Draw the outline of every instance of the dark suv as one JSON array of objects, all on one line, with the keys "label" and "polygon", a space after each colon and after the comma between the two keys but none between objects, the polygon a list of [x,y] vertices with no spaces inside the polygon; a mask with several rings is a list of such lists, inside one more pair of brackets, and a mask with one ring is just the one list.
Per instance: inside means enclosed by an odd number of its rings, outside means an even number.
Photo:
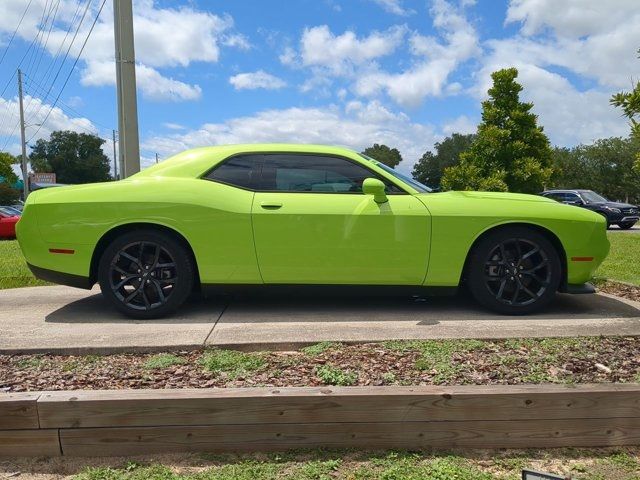
[{"label": "dark suv", "polygon": [[540,195],[551,198],[559,202],[578,206],[592,210],[604,216],[607,221],[607,227],[616,223],[622,229],[630,229],[640,218],[640,210],[638,206],[624,203],[613,202],[590,190],[547,190]]}]

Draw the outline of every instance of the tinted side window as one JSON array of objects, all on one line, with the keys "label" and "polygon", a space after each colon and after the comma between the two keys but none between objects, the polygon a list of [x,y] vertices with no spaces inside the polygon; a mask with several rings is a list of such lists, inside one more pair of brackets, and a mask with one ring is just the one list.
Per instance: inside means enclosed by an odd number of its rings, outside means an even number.
[{"label": "tinted side window", "polygon": [[[327,156],[274,154],[265,156],[264,164],[262,170],[262,181],[259,189],[270,191],[307,192],[352,193],[361,193],[364,179],[378,176],[376,174],[357,164],[341,158]],[[392,193],[403,192],[398,187],[381,178],[386,183],[388,192]]]},{"label": "tinted side window", "polygon": [[257,155],[247,155],[243,156],[236,156],[222,162],[222,164],[212,170],[206,177],[207,179],[243,188],[254,189],[259,177],[261,156]]},{"label": "tinted side window", "polygon": [[547,197],[557,201],[560,202],[564,201],[564,194],[562,193],[550,193],[545,195]]}]

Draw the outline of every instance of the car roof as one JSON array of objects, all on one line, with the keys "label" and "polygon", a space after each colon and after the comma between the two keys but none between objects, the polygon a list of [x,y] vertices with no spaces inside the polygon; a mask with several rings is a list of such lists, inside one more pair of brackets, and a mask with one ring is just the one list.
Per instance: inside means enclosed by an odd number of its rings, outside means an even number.
[{"label": "car roof", "polygon": [[311,153],[342,156],[362,161],[358,153],[345,147],[311,144],[267,143],[269,144],[240,144],[200,147],[184,151],[144,170],[129,178],[134,178],[144,176],[167,176],[190,177],[200,176],[223,159],[233,155],[247,153]]}]

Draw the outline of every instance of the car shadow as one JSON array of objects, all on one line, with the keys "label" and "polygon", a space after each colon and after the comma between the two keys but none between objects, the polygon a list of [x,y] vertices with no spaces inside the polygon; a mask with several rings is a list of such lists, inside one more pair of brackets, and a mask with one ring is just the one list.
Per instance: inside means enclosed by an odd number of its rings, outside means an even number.
[{"label": "car shadow", "polygon": [[72,302],[46,315],[45,321],[52,323],[129,323],[138,322],[164,324],[187,323],[214,323],[220,319],[225,322],[240,323],[335,322],[410,321],[418,325],[435,325],[441,322],[485,320],[499,321],[520,320],[524,322],[532,318],[539,320],[615,318],[640,318],[640,309],[615,298],[601,295],[571,295],[559,294],[554,302],[542,312],[525,316],[512,316],[495,314],[479,306],[466,294],[460,293],[450,297],[439,297],[400,295],[350,295],[318,292],[306,293],[302,291],[293,295],[285,293],[243,293],[231,295],[194,296],[175,314],[166,318],[151,320],[133,320],[114,310],[99,293]]},{"label": "car shadow", "polygon": [[143,323],[164,324],[187,323],[215,323],[229,303],[230,297],[221,295],[209,298],[195,296],[186,303],[178,312],[165,318],[146,320],[135,320],[127,317],[114,309],[104,298],[101,293],[98,293],[72,302],[61,307],[45,316],[45,322],[56,323],[98,324],[103,323]]}]

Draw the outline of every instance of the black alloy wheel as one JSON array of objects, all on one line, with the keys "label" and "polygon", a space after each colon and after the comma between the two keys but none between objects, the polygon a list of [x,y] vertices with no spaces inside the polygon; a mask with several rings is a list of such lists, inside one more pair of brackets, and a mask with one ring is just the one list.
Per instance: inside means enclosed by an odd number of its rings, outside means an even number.
[{"label": "black alloy wheel", "polygon": [[184,247],[170,235],[153,231],[130,232],[118,238],[107,248],[102,256],[99,267],[99,282],[103,295],[120,311],[134,318],[147,319],[160,317],[173,312],[184,302],[191,292],[194,278],[194,269],[191,257]]},{"label": "black alloy wheel", "polygon": [[560,257],[555,247],[545,235],[533,229],[525,227],[504,227],[488,234],[479,241],[472,252],[467,265],[467,284],[474,298],[484,306],[503,314],[525,314],[532,313],[548,305],[553,299],[562,279],[562,273]]},{"label": "black alloy wheel", "polygon": [[549,260],[545,251],[532,241],[522,238],[513,238],[500,243],[490,252],[485,262],[485,285],[497,301],[511,306],[524,306],[533,303],[543,296],[550,284],[551,274]]}]

